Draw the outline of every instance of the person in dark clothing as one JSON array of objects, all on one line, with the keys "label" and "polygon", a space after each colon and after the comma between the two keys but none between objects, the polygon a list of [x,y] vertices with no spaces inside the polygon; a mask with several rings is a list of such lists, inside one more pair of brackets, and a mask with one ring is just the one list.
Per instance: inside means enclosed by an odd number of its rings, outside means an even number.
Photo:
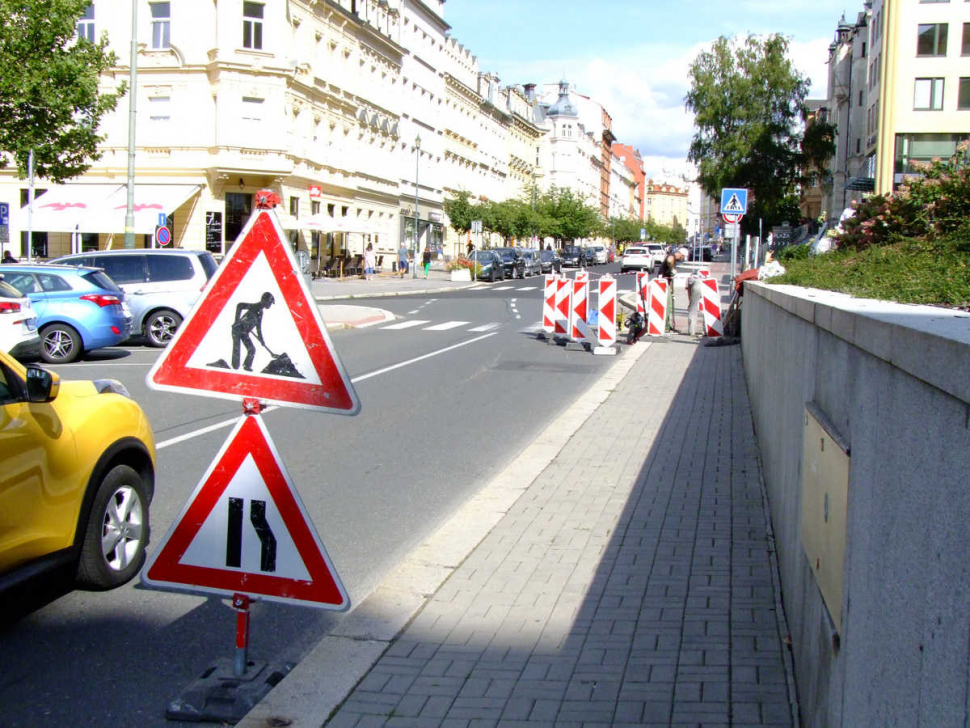
[{"label": "person in dark clothing", "polygon": [[2,260],[0,260],[0,263],[7,264],[14,264],[19,263],[17,259],[13,257],[10,251],[5,251]]},{"label": "person in dark clothing", "polygon": [[674,303],[674,279],[676,272],[676,266],[677,262],[686,258],[687,252],[685,248],[681,248],[673,252],[669,252],[664,258],[660,265],[658,276],[667,280],[667,302],[665,322],[665,332],[672,331],[679,334],[675,326]]},{"label": "person in dark clothing", "polygon": [[426,246],[423,252],[422,257],[422,261],[424,273],[424,278],[428,278],[432,257],[432,255],[429,247]]},{"label": "person in dark clothing", "polygon": [[264,310],[268,308],[276,301],[271,293],[265,291],[259,302],[253,303],[240,302],[236,307],[235,320],[232,326],[232,346],[231,365],[233,369],[239,369],[240,360],[240,346],[245,346],[247,352],[243,365],[244,371],[251,371],[256,348],[250,337],[254,336],[264,345],[261,329],[261,321]]}]

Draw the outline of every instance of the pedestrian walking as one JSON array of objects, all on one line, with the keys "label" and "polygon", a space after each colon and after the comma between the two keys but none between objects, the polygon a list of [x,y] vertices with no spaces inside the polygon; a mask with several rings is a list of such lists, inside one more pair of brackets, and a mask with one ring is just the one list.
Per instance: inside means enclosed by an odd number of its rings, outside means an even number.
[{"label": "pedestrian walking", "polygon": [[374,274],[374,270],[376,266],[376,255],[373,249],[372,243],[368,243],[365,250],[364,257],[364,276],[365,280],[371,280]]},{"label": "pedestrian walking", "polygon": [[402,241],[399,248],[398,255],[398,271],[402,279],[408,270],[408,251],[404,242]]},{"label": "pedestrian walking", "polygon": [[[688,310],[688,335],[695,336],[695,325],[697,318],[700,313],[700,302],[703,296],[703,286],[702,282],[703,278],[699,271],[695,271],[689,277],[687,281],[687,287],[689,303]],[[702,335],[704,328],[703,318],[700,323],[700,331],[697,335]]]},{"label": "pedestrian walking", "polygon": [[658,277],[662,277],[666,279],[667,283],[667,302],[665,322],[665,333],[671,331],[675,333],[679,333],[675,325],[676,322],[674,308],[674,280],[676,273],[676,266],[677,262],[686,258],[687,254],[687,249],[682,247],[674,251],[668,252],[661,263]]},{"label": "pedestrian walking", "polygon": [[424,278],[427,279],[429,272],[431,263],[432,255],[429,247],[427,245],[423,252],[422,257],[422,261],[424,273]]}]

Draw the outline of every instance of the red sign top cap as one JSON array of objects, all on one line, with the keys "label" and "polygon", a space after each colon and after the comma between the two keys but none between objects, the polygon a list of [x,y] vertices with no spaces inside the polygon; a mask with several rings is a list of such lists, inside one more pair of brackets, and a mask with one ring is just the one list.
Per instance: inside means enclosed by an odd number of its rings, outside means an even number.
[{"label": "red sign top cap", "polygon": [[[263,402],[354,415],[361,407],[351,381],[333,347],[318,308],[297,265],[289,244],[285,242],[275,212],[261,209],[254,214],[174,337],[147,375],[147,383],[152,388],[234,400],[257,399]],[[248,325],[242,321],[249,310],[255,312]]]}]

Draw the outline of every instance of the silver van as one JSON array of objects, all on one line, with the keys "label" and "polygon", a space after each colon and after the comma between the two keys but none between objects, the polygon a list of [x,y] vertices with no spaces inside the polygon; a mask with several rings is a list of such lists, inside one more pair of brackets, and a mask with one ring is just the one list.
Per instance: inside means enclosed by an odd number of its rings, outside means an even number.
[{"label": "silver van", "polygon": [[61,257],[52,262],[101,268],[124,291],[132,314],[132,335],[142,335],[147,343],[156,347],[163,347],[167,345],[195,303],[209,279],[219,266],[208,251],[180,249],[120,249],[88,252]]}]

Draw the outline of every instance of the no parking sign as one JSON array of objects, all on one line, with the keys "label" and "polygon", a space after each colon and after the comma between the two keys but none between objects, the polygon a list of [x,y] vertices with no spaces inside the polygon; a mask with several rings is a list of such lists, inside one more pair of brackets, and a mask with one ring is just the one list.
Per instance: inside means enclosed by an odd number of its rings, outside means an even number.
[{"label": "no parking sign", "polygon": [[155,228],[154,236],[156,244],[163,246],[168,246],[171,241],[171,231],[166,225],[160,225]]}]

